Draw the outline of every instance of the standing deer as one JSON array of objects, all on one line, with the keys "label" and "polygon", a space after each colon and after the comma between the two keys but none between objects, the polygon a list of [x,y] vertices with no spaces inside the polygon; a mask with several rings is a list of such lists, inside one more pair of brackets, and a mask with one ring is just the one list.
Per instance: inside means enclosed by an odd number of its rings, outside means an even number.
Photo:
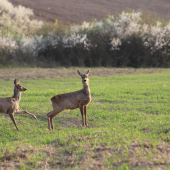
[{"label": "standing deer", "polygon": [[26,91],[27,89],[20,85],[15,78],[14,83],[14,95],[12,97],[4,98],[0,98],[0,113],[8,114],[12,120],[14,124],[15,125],[17,130],[19,130],[16,124],[16,122],[14,118],[14,114],[28,114],[32,116],[36,119],[37,119],[35,115],[26,111],[23,111],[19,110],[19,103],[21,99],[21,91]]},{"label": "standing deer", "polygon": [[82,74],[78,69],[77,71],[80,76],[81,76],[83,85],[83,89],[81,89],[81,90],[69,93],[61,94],[53,96],[50,101],[52,101],[51,102],[53,109],[51,112],[47,113],[48,125],[49,130],[53,129],[53,118],[57,115],[64,110],[70,110],[79,108],[81,112],[82,118],[82,124],[84,127],[84,115],[85,117],[85,125],[88,126],[87,122],[86,113],[86,109],[88,104],[90,103],[91,99],[89,84],[88,73],[89,75],[89,70],[84,74]]}]

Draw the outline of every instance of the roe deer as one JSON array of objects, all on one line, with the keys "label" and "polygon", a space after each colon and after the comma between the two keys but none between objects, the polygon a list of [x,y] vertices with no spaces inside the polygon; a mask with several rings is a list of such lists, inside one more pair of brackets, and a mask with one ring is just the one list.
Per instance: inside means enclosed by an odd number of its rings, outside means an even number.
[{"label": "roe deer", "polygon": [[32,116],[36,119],[37,119],[35,115],[26,111],[23,111],[19,110],[19,103],[21,99],[21,91],[26,91],[27,89],[20,85],[15,78],[14,83],[14,95],[12,97],[4,98],[0,98],[0,113],[8,114],[12,120],[14,124],[15,125],[17,130],[19,130],[17,126],[14,118],[14,114],[22,114],[22,113],[31,115]]},{"label": "roe deer", "polygon": [[83,85],[83,89],[81,89],[81,90],[69,93],[61,94],[53,96],[50,101],[52,101],[51,102],[53,109],[54,110],[48,113],[47,112],[48,126],[49,130],[53,129],[53,118],[58,114],[64,110],[70,110],[79,108],[81,112],[82,118],[82,124],[84,127],[84,115],[85,117],[85,125],[88,126],[87,122],[86,113],[86,109],[88,104],[90,103],[91,99],[89,84],[88,76],[89,72],[89,70],[84,74],[82,74],[78,69],[77,71],[80,76],[81,76]]}]

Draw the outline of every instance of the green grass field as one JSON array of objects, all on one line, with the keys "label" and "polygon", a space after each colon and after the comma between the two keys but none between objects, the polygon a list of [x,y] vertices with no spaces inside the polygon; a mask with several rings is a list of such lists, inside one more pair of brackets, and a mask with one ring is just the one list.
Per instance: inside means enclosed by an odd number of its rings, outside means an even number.
[{"label": "green grass field", "polygon": [[[93,74],[93,72],[101,72],[105,69],[100,68],[92,69],[89,76],[92,101],[87,108],[87,120],[90,127],[82,127],[81,120],[81,115],[79,109],[64,111],[54,118],[54,131],[49,131],[47,127],[47,122],[46,113],[52,110],[50,102],[50,98],[54,95],[78,90],[82,88],[81,79],[76,72],[76,70],[67,69],[65,72],[66,76],[54,77],[50,78],[48,74],[38,78],[22,77],[20,84],[27,88],[27,91],[22,93],[20,105],[20,110],[26,110],[36,115],[38,120],[28,115],[14,115],[20,131],[17,131],[9,116],[4,114],[0,114],[0,168],[21,169],[117,169],[170,169],[170,69],[146,69],[150,71],[145,72],[145,69],[134,71],[127,74],[120,72],[121,74],[116,73],[112,75],[110,74],[103,76],[99,74]],[[6,79],[6,75],[1,73],[5,70],[0,68],[0,97],[9,97],[13,95],[13,78]],[[70,70],[75,72],[75,75],[69,75]],[[88,69],[84,68],[82,72]]]}]

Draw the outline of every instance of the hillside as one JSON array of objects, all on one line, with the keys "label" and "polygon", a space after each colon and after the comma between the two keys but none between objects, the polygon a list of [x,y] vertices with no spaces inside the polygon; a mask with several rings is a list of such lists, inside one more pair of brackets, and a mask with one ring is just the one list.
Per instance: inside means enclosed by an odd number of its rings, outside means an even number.
[{"label": "hillside", "polygon": [[68,0],[47,0],[49,1],[43,0],[10,0],[14,5],[19,5],[19,4],[29,8],[33,9],[36,18],[41,20],[53,22],[56,19],[65,23],[78,24],[82,23],[84,21],[89,21],[95,18],[99,20],[105,17],[109,14],[118,13],[116,12],[121,12],[122,10],[133,9],[135,10],[140,9],[143,11],[148,11],[153,13],[157,15],[158,17],[163,18],[167,17],[169,14],[170,5],[170,1],[168,0],[134,0]]}]

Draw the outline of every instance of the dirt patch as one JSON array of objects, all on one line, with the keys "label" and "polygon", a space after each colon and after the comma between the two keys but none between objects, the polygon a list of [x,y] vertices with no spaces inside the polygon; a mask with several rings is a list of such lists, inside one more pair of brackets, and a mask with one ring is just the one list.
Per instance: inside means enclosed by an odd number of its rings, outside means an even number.
[{"label": "dirt patch", "polygon": [[[103,169],[101,168],[108,169],[116,169],[119,167],[123,167],[124,164],[129,165],[129,169],[152,169],[156,168],[163,169],[170,165],[170,145],[162,141],[159,145],[153,145],[152,143],[148,142],[139,143],[134,140],[130,146],[124,147],[119,148],[114,146],[109,146],[105,143],[95,143],[95,146],[90,144],[94,137],[83,136],[79,136],[72,136],[65,142],[65,140],[56,139],[47,147],[40,150],[31,149],[21,150],[18,149],[15,153],[9,153],[9,151],[6,151],[3,157],[0,158],[1,166],[2,169],[15,169],[20,167],[21,163],[24,163],[27,167],[31,168],[29,164],[29,161],[32,155],[32,154],[43,155],[45,161],[41,161],[36,165],[37,169],[64,169],[68,168],[73,169]],[[74,145],[70,145],[72,140],[78,140]],[[87,141],[86,144],[82,145],[82,141]],[[78,149],[83,148],[82,152]]]},{"label": "dirt patch", "polygon": [[151,169],[155,167],[164,168],[170,165],[169,152],[170,154],[170,146],[163,142],[162,142],[158,145],[155,148],[151,143],[147,142],[142,144],[137,144],[139,143],[135,142],[133,144],[128,147],[130,152],[129,153],[129,159],[126,160],[129,162],[131,162],[132,167],[135,168],[139,167],[140,168],[151,168]]},{"label": "dirt patch", "polygon": [[5,161],[10,161],[16,159],[26,159],[27,157],[27,152],[29,151],[20,151],[22,152],[18,152],[13,154],[7,154],[4,156],[0,158],[0,160],[4,162]]},{"label": "dirt patch", "polygon": [[[129,164],[130,168],[133,169],[139,168],[150,169],[158,168],[162,169],[165,168],[170,165],[170,155],[169,157],[170,150],[170,146],[163,142],[156,146],[155,147],[152,143],[146,142],[140,144],[134,141],[133,143],[126,148],[123,147],[121,148],[108,147],[107,144],[103,143],[99,144],[96,144],[94,148],[92,146],[88,145],[84,146],[84,153],[80,156],[76,155],[75,152],[66,151],[63,153],[50,151],[52,152],[47,152],[47,154],[53,156],[57,156],[57,161],[51,166],[50,162],[48,162],[48,167],[54,167],[52,168],[59,166],[61,169],[66,168],[74,165],[77,170],[79,166],[80,169],[88,169],[117,168],[122,166],[125,164]],[[56,140],[52,143],[53,147],[62,147],[66,144],[63,145],[60,140]],[[61,166],[63,164],[63,160],[62,158],[58,156],[62,154],[64,157],[65,165]],[[72,150],[76,150],[80,146],[78,145],[73,147]],[[92,139],[88,137],[87,139],[85,137],[80,140],[88,140],[93,140]],[[107,159],[111,160],[109,161],[111,162],[106,162]]]},{"label": "dirt patch", "polygon": [[[77,77],[77,69],[80,69],[81,72],[84,73],[86,72],[88,68],[80,68],[76,67],[64,68],[63,67],[61,68],[17,68],[6,68],[0,69],[0,81],[11,80],[13,81],[15,78],[20,79],[44,79],[42,78],[47,79],[61,77],[68,78]],[[154,68],[148,69],[142,69],[120,68],[90,68],[90,76],[104,76],[102,77],[108,76],[122,74],[140,74],[138,73],[144,74],[162,72],[170,72],[170,69],[158,69]]]},{"label": "dirt patch", "polygon": [[31,152],[33,151],[29,150],[22,150],[18,151],[17,149],[16,153],[11,153],[7,150],[4,154],[4,156],[0,158],[1,166],[0,170],[1,168],[1,170],[6,169],[15,169],[20,167],[20,160],[24,161],[23,162],[28,159],[30,151]]},{"label": "dirt patch", "polygon": [[[141,168],[148,169],[159,168],[161,169],[166,168],[169,164],[170,166],[170,155],[169,157],[170,151],[170,146],[163,142],[156,146],[153,146],[153,144],[148,142],[146,142],[142,144],[138,144],[137,142],[133,142],[133,144],[128,146],[128,148],[123,148],[125,147],[119,148],[110,148],[105,145],[97,147],[93,149],[93,153],[89,152],[92,156],[91,157],[91,164],[89,168],[90,169],[100,169],[105,167],[109,168],[116,168],[122,166],[126,163],[129,164],[130,168],[133,169],[139,168],[140,170]],[[83,161],[88,158],[89,155],[85,154],[83,158]],[[109,164],[106,164],[106,158],[109,158],[110,162]]]}]

